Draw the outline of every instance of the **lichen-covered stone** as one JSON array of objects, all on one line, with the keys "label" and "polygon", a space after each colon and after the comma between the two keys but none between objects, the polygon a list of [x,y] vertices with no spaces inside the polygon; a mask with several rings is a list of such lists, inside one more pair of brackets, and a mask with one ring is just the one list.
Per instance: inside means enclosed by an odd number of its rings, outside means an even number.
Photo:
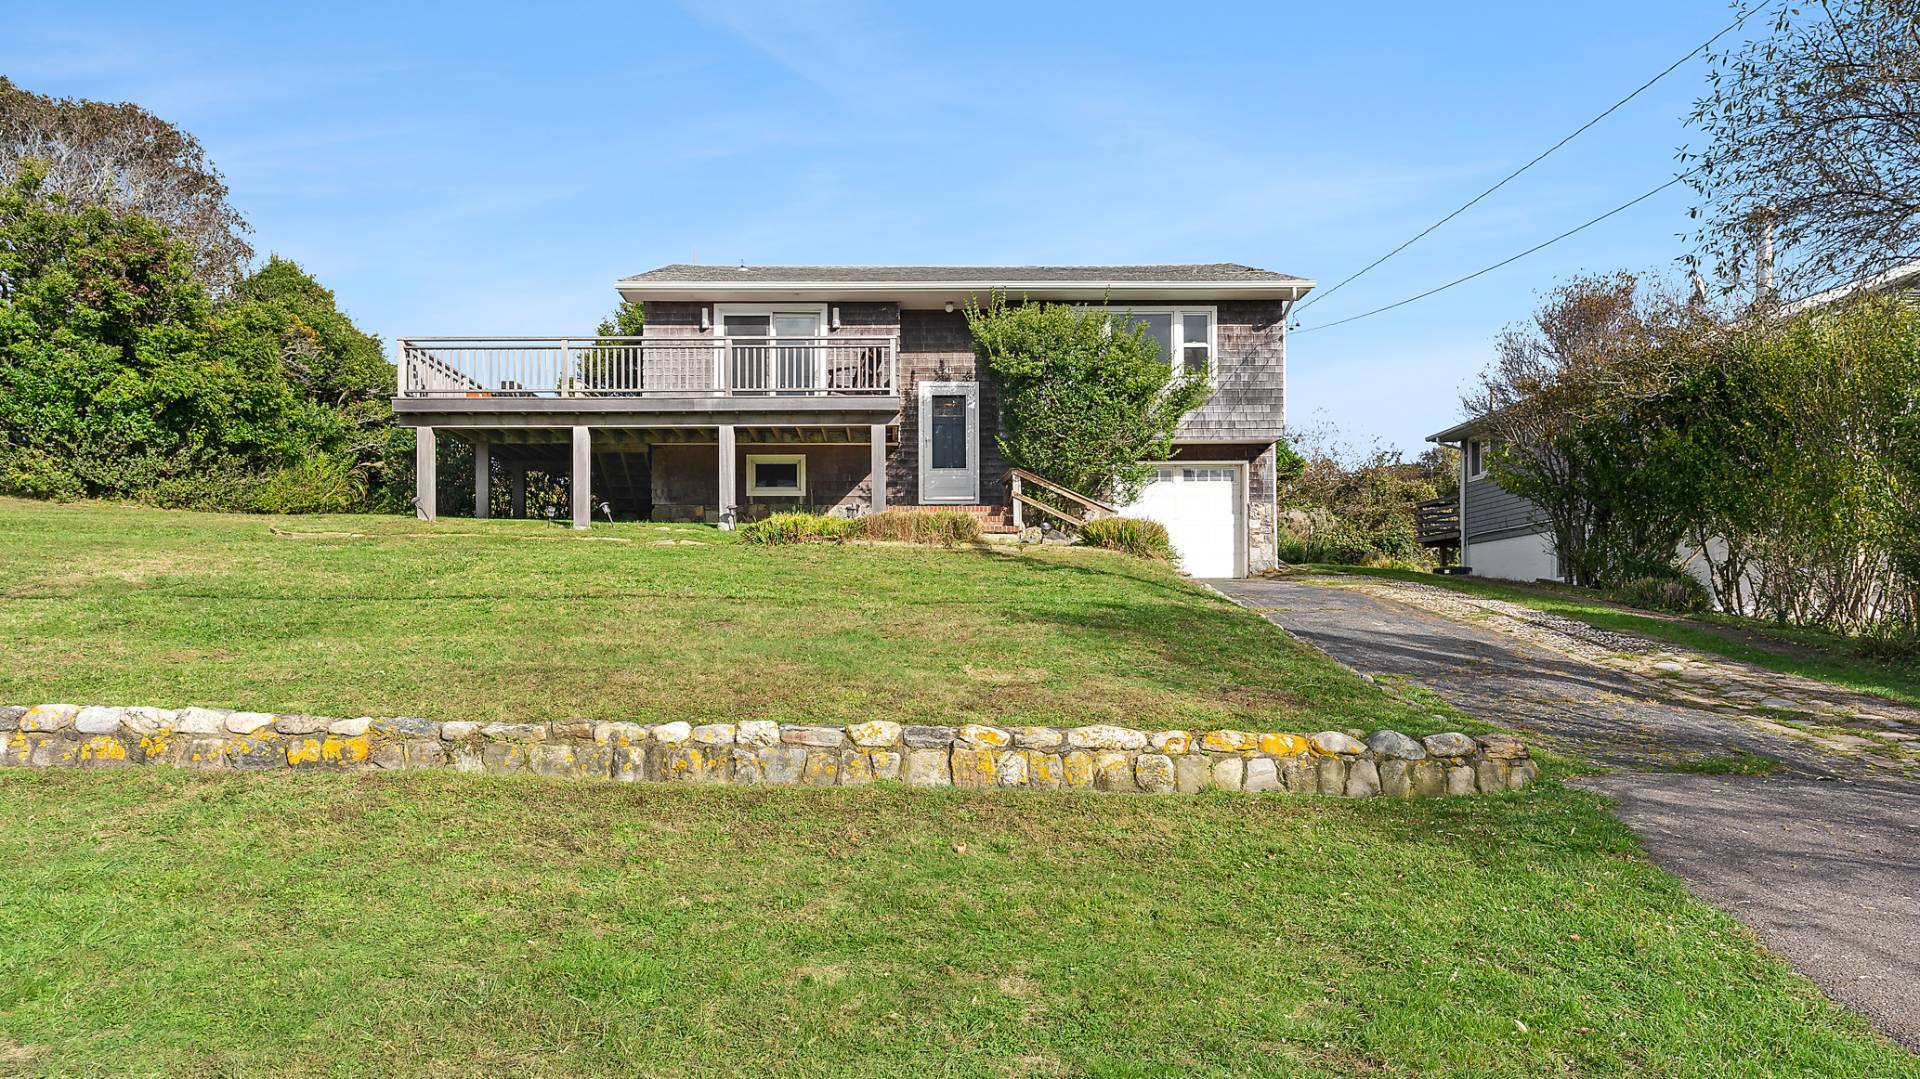
[{"label": "lichen-covered stone", "polygon": [[1257,741],[1257,748],[1260,752],[1275,756],[1288,756],[1303,755],[1309,752],[1309,742],[1303,735],[1267,732],[1259,734]]},{"label": "lichen-covered stone", "polygon": [[123,766],[129,763],[130,750],[127,742],[111,734],[97,733],[77,743],[72,749],[73,757],[72,763],[81,767],[110,767]]},{"label": "lichen-covered stone", "polygon": [[997,754],[995,750],[968,746],[956,743],[950,751],[953,786],[969,789],[987,789],[997,785]]},{"label": "lichen-covered stone", "polygon": [[957,729],[956,737],[959,742],[972,747],[998,749],[1012,745],[1012,733],[1002,728],[979,724],[966,724]]},{"label": "lichen-covered stone", "polygon": [[370,729],[377,733],[399,738],[422,737],[437,737],[439,725],[434,721],[420,717],[400,716],[398,717],[381,717],[372,719]]},{"label": "lichen-covered stone", "polygon": [[1248,792],[1253,793],[1280,789],[1281,785],[1276,762],[1269,758],[1258,757],[1246,759],[1245,772],[1242,789]]},{"label": "lichen-covered stone", "polygon": [[1036,789],[1055,790],[1061,789],[1065,782],[1065,769],[1062,757],[1058,754],[1035,750],[1027,750],[1029,785]]},{"label": "lichen-covered stone", "polygon": [[1065,743],[1065,733],[1058,728],[1041,726],[1029,726],[1014,729],[1014,743],[1016,747],[1041,750],[1057,749]]},{"label": "lichen-covered stone", "polygon": [[900,744],[902,733],[901,725],[890,721],[880,720],[870,720],[859,723],[851,724],[847,727],[847,735],[855,746],[867,748],[888,748]]},{"label": "lichen-covered stone", "polygon": [[27,706],[15,705],[0,706],[0,732],[13,731],[18,729],[19,719],[29,710]]},{"label": "lichen-covered stone", "polygon": [[399,770],[405,768],[405,757],[401,744],[389,741],[381,741],[373,745],[370,762],[374,767],[385,770]]},{"label": "lichen-covered stone", "polygon": [[784,744],[763,748],[760,752],[764,765],[767,785],[780,786],[795,785],[801,782],[807,759],[807,749],[801,746]]},{"label": "lichen-covered stone", "polygon": [[1486,757],[1497,760],[1513,760],[1526,758],[1528,753],[1524,744],[1520,739],[1511,735],[1499,734],[1480,735],[1477,741]]},{"label": "lichen-covered stone", "polygon": [[[649,733],[647,726],[635,722],[621,721],[607,721],[594,724],[592,735],[594,741],[599,744],[609,746],[629,746],[641,744],[647,740]],[[443,725],[443,737],[446,737],[445,727],[451,725]]]},{"label": "lichen-covered stone", "polygon": [[626,744],[610,743],[611,758],[609,772],[611,779],[620,782],[633,782],[656,779],[657,775],[652,743],[643,740]]},{"label": "lichen-covered stone", "polygon": [[[575,742],[573,747],[578,775],[585,778],[601,779],[610,778],[613,752],[613,747],[587,741]],[[720,782],[726,782],[725,760],[718,762],[721,775]]]},{"label": "lichen-covered stone", "polygon": [[766,768],[757,747],[736,745],[730,752],[731,782],[736,785],[763,785],[766,780]]},{"label": "lichen-covered stone", "polygon": [[444,767],[448,759],[446,748],[438,738],[425,737],[409,740],[404,745],[405,764],[409,768],[431,768]]},{"label": "lichen-covered stone", "polygon": [[1210,769],[1212,786],[1219,789],[1236,791],[1242,789],[1244,776],[1244,762],[1238,757],[1213,758]]},{"label": "lichen-covered stone", "polygon": [[1508,777],[1508,785],[1510,789],[1520,789],[1535,779],[1538,774],[1538,764],[1529,758],[1513,762]]},{"label": "lichen-covered stone", "polygon": [[906,753],[906,782],[913,787],[952,786],[949,752],[946,748],[909,748]]},{"label": "lichen-covered stone", "polygon": [[225,726],[227,731],[238,735],[249,736],[265,731],[274,726],[277,718],[274,714],[258,712],[234,711],[227,716]]},{"label": "lichen-covered stone", "polygon": [[1029,785],[1030,770],[1027,751],[1008,749],[999,752],[996,757],[996,781],[1000,787],[1025,787]]},{"label": "lichen-covered stone", "polygon": [[907,725],[903,728],[902,735],[903,742],[907,747],[916,749],[933,748],[942,748],[952,745],[956,735],[954,728],[945,726]]},{"label": "lichen-covered stone", "polygon": [[1282,786],[1286,791],[1297,793],[1315,793],[1318,788],[1318,772],[1316,764],[1311,760],[1303,756],[1290,756],[1278,762]]},{"label": "lichen-covered stone", "polygon": [[371,717],[357,717],[334,720],[329,724],[327,729],[330,734],[345,738],[357,738],[367,735],[373,722]]},{"label": "lichen-covered stone", "polygon": [[1432,756],[1438,758],[1455,758],[1469,756],[1476,748],[1474,740],[1466,735],[1455,732],[1445,732],[1427,736],[1422,741],[1424,750]]},{"label": "lichen-covered stone", "polygon": [[509,774],[527,771],[529,765],[532,743],[519,742],[489,741],[482,748],[482,758],[485,770],[491,774]]},{"label": "lichen-covered stone", "polygon": [[1317,792],[1323,795],[1339,796],[1344,794],[1346,783],[1346,762],[1338,757],[1320,757],[1315,764]]},{"label": "lichen-covered stone", "polygon": [[736,725],[736,741],[738,745],[754,747],[765,747],[778,744],[780,735],[779,723],[771,720],[745,720]]},{"label": "lichen-covered stone", "polygon": [[842,752],[839,768],[839,785],[870,785],[874,780],[870,758],[858,748]]},{"label": "lichen-covered stone", "polygon": [[1138,791],[1131,755],[1125,752],[1113,750],[1095,752],[1092,761],[1095,787],[1099,790],[1118,793]]},{"label": "lichen-covered stone", "polygon": [[709,746],[730,746],[734,744],[736,735],[735,725],[730,723],[715,723],[696,726],[691,731],[691,740],[697,744]]},{"label": "lichen-covered stone", "polygon": [[32,707],[18,719],[18,729],[31,732],[53,732],[63,730],[72,726],[80,711],[79,706],[71,704],[49,704]]},{"label": "lichen-covered stone", "polygon": [[260,770],[284,767],[286,763],[284,740],[268,731],[251,736],[234,737],[228,740],[226,754],[229,764],[234,768],[250,770]]},{"label": "lichen-covered stone", "polygon": [[1405,735],[1393,730],[1378,730],[1369,735],[1365,741],[1366,748],[1379,759],[1394,759],[1406,761],[1423,759],[1427,753],[1420,743]]},{"label": "lichen-covered stone", "polygon": [[276,717],[274,727],[275,732],[287,736],[305,736],[317,734],[325,730],[331,721],[325,717],[297,714],[287,715],[283,714]]},{"label": "lichen-covered stone", "polygon": [[695,744],[682,743],[666,746],[659,757],[659,771],[661,780],[700,783],[717,783],[725,781],[730,755],[729,749]]},{"label": "lichen-covered stone", "polygon": [[581,718],[556,721],[548,724],[550,740],[573,741],[583,741],[591,738],[595,725],[593,721]]},{"label": "lichen-covered stone", "polygon": [[1164,730],[1150,733],[1148,742],[1157,753],[1170,756],[1178,756],[1186,754],[1190,751],[1192,744],[1191,732],[1183,730]]},{"label": "lichen-covered stone", "polygon": [[901,778],[903,755],[898,749],[886,748],[871,748],[864,751],[864,755],[868,762],[873,779],[877,781],[896,781]]},{"label": "lichen-covered stone", "polygon": [[470,742],[454,743],[450,748],[450,765],[456,772],[467,773],[478,773],[484,771],[484,763],[480,746]]},{"label": "lichen-covered stone", "polygon": [[1457,765],[1446,768],[1446,794],[1450,796],[1472,795],[1475,791],[1475,774],[1473,768],[1463,765]]},{"label": "lichen-covered stone", "polygon": [[1378,796],[1381,792],[1381,780],[1375,761],[1364,759],[1357,759],[1348,763],[1344,795],[1349,798],[1362,798]]},{"label": "lichen-covered stone", "polygon": [[149,737],[174,730],[177,716],[176,710],[146,706],[131,706],[123,711],[122,722],[129,731],[142,737]]},{"label": "lichen-covered stone", "polygon": [[1356,756],[1364,750],[1364,745],[1354,737],[1338,731],[1324,731],[1312,736],[1310,741],[1312,752],[1328,756]]},{"label": "lichen-covered stone", "polygon": [[120,729],[124,710],[105,706],[88,706],[80,709],[73,721],[73,727],[78,733],[89,735],[111,735]]},{"label": "lichen-covered stone", "polygon": [[1475,763],[1474,768],[1477,789],[1483,793],[1497,793],[1508,789],[1508,782],[1511,766],[1507,760],[1488,757]]},{"label": "lichen-covered stone", "polygon": [[1140,789],[1149,793],[1171,793],[1175,787],[1175,777],[1172,757],[1164,754],[1141,753],[1135,759],[1135,780]]},{"label": "lichen-covered stone", "polygon": [[782,727],[781,736],[783,743],[802,746],[824,748],[839,748],[845,745],[847,740],[845,731],[838,727],[796,725]]},{"label": "lichen-covered stone", "polygon": [[1174,758],[1175,789],[1181,793],[1191,794],[1198,793],[1206,788],[1210,775],[1209,759],[1204,756],[1189,754]]},{"label": "lichen-covered stone", "polygon": [[1085,789],[1091,787],[1094,781],[1094,758],[1091,752],[1083,750],[1073,750],[1062,756],[1062,789]]},{"label": "lichen-covered stone", "polygon": [[1073,728],[1067,732],[1068,744],[1077,749],[1117,751],[1137,751],[1147,746],[1147,736],[1144,731],[1111,725],[1100,724]]},{"label": "lichen-covered stone", "polygon": [[691,739],[692,725],[683,721],[674,721],[651,726],[649,732],[652,738],[663,745],[677,745]]},{"label": "lichen-covered stone", "polygon": [[1232,730],[1212,730],[1204,733],[1201,738],[1201,747],[1208,752],[1252,752],[1258,750],[1259,738],[1255,732]]}]

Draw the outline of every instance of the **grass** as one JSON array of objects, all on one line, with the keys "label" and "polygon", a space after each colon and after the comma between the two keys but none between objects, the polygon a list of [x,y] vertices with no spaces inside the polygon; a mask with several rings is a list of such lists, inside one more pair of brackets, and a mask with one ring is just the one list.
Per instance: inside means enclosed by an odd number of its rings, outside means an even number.
[{"label": "grass", "polygon": [[0,772],[0,810],[32,826],[0,830],[0,1070],[24,1074],[353,1075],[1541,1076],[1920,1075],[1920,1065],[1756,948],[1746,932],[1648,863],[1599,798],[1546,783],[1525,794],[1416,803],[1267,796],[1144,797],[867,789],[778,791],[605,785],[436,773],[245,775],[130,769],[120,772]]},{"label": "grass", "polygon": [[1877,660],[1856,654],[1849,638],[1823,630],[1778,625],[1770,622],[1715,613],[1684,617],[1639,611],[1609,603],[1590,594],[1570,588],[1444,576],[1404,570],[1325,565],[1328,570],[1414,582],[1505,601],[1572,618],[1601,629],[1631,632],[1698,652],[1748,663],[1765,669],[1816,679],[1920,708],[1920,663]]},{"label": "grass", "polygon": [[1168,568],[1102,551],[1059,548],[941,550],[889,545],[756,547],[704,526],[621,524],[580,534],[538,522],[206,515],[93,504],[59,506],[0,499],[0,703],[83,702],[240,707],[328,715],[417,715],[438,719],[776,720],[838,722],[879,716],[908,722],[1085,723],[1304,730],[1394,727],[1415,735],[1433,732],[1426,712],[1396,700]]},{"label": "grass", "polygon": [[[219,1075],[1539,1076],[1920,1075],[1920,1067],[1652,865],[1599,798],[1546,779],[1520,794],[1420,802],[1268,796],[1144,797],[878,788],[765,790],[605,784],[421,772],[375,775],[197,773],[157,769],[0,772],[0,974],[0,1073]],[[239,705],[285,711],[474,718],[865,718],[1426,730],[1473,726],[1421,694],[1389,695],[1163,567],[1093,549],[947,550],[894,546],[754,547],[700,527],[626,525],[578,535],[532,523],[233,517],[0,501],[0,700]]]}]

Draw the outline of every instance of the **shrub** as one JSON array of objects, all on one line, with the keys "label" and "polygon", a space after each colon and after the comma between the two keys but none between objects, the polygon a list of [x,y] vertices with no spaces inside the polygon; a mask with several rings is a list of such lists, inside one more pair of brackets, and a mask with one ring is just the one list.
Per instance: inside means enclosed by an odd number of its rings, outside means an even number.
[{"label": "shrub", "polygon": [[268,472],[253,482],[246,507],[254,512],[292,514],[317,513],[343,513],[359,508],[366,496],[366,484],[362,475],[341,459],[319,456],[297,464]]},{"label": "shrub", "polygon": [[736,532],[743,541],[768,546],[810,542],[841,542],[856,532],[858,520],[803,512],[781,512],[740,526]]},{"label": "shrub", "polygon": [[1638,608],[1682,614],[1698,613],[1711,608],[1711,597],[1705,585],[1691,575],[1675,568],[1666,571],[1637,577],[1607,591],[1609,596],[1619,602]]},{"label": "shrub", "polygon": [[1174,554],[1167,531],[1159,522],[1140,518],[1112,517],[1089,521],[1082,527],[1080,539],[1082,544],[1114,550],[1138,557],[1158,561],[1172,561]]},{"label": "shrub", "polygon": [[974,515],[956,510],[904,510],[888,510],[858,518],[851,522],[857,529],[857,534],[865,539],[920,543],[950,547],[977,542],[981,536],[980,519]]}]

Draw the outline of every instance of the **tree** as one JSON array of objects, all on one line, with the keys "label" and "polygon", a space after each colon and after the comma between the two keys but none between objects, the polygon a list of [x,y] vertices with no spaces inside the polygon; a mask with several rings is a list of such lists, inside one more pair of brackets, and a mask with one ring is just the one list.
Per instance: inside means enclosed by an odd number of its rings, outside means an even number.
[{"label": "tree", "polygon": [[1553,534],[1564,578],[1577,585],[1612,583],[1668,568],[1701,494],[1699,479],[1686,465],[1696,446],[1665,406],[1676,387],[1697,373],[1701,340],[1712,331],[1713,321],[1696,305],[1676,303],[1660,294],[1644,295],[1632,274],[1579,277],[1549,295],[1530,326],[1509,329],[1497,340],[1495,361],[1465,404],[1470,413],[1485,416],[1493,476],[1500,486],[1535,503]]},{"label": "tree", "polygon": [[1739,10],[1749,16],[1774,8],[1770,34],[1709,55],[1711,90],[1694,105],[1692,120],[1708,139],[1705,149],[1683,151],[1682,160],[1695,166],[1688,179],[1702,200],[1700,245],[1729,281],[1736,281],[1755,248],[1755,229],[1775,227],[1779,246],[1795,255],[1788,267],[1810,286],[1920,260],[1920,0],[1825,0],[1802,9],[1770,0],[1739,0]]},{"label": "tree", "polygon": [[601,320],[596,331],[601,337],[630,336],[641,336],[644,332],[644,309],[641,303],[623,299],[609,316]]},{"label": "tree", "polygon": [[228,202],[228,189],[196,138],[135,104],[54,98],[26,91],[0,75],[0,187],[11,186],[30,159],[44,163],[43,190],[63,195],[73,207],[96,205],[118,212],[132,211],[160,224],[188,246],[196,276],[219,295],[238,283],[252,257],[245,220]]},{"label": "tree", "polygon": [[1180,419],[1204,400],[1210,391],[1203,377],[1177,373],[1142,326],[1118,310],[1058,304],[1008,303],[1004,294],[993,293],[984,309],[970,296],[964,308],[978,354],[993,372],[999,392],[1002,435],[998,444],[1009,461],[1067,487],[1095,497],[1123,503],[1133,500],[1151,472],[1143,462],[1168,455]]}]

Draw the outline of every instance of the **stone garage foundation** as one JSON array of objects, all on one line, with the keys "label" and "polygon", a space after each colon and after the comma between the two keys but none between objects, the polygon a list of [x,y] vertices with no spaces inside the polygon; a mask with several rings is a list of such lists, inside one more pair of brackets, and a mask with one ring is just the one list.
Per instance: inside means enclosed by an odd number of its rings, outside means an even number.
[{"label": "stone garage foundation", "polygon": [[1195,793],[1210,789],[1312,793],[1343,797],[1433,797],[1520,789],[1539,772],[1523,743],[1511,736],[1446,733],[1417,739],[1392,731],[1299,734],[1229,730],[1143,730],[1106,725],[1076,727],[908,726],[877,720],[842,727],[751,721],[697,725],[578,721],[485,724],[404,717],[346,719],[219,709],[47,705],[0,707],[0,766],[97,768],[153,764],[199,769],[374,771],[429,767],[492,774],[524,773],[580,779],[825,787],[896,781],[912,786],[1097,790],[1136,793]]}]

